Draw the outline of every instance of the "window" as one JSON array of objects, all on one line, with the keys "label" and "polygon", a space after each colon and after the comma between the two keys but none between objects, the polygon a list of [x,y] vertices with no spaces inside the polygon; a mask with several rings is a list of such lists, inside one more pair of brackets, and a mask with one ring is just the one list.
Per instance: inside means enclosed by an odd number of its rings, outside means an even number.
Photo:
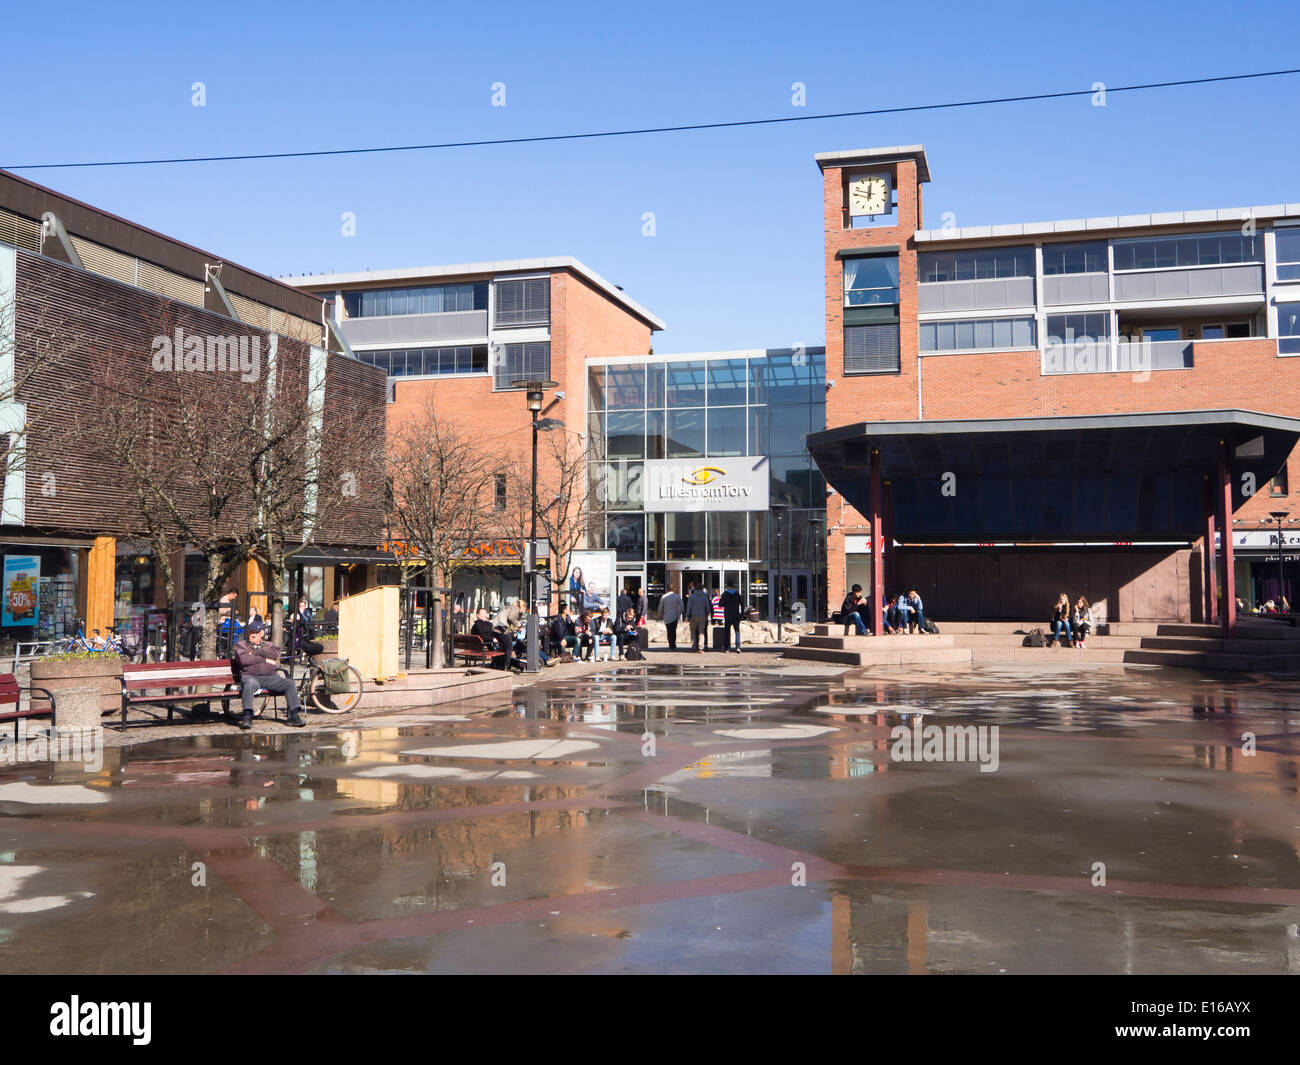
[{"label": "window", "polygon": [[1278,326],[1278,346],[1279,354],[1293,355],[1300,354],[1300,303],[1277,304]]},{"label": "window", "polygon": [[350,291],[344,293],[344,305],[346,316],[350,318],[410,314],[440,313],[456,311],[485,310],[487,306],[487,283],[449,285]]},{"label": "window", "polygon": [[1106,244],[1102,242],[1076,244],[1048,244],[1043,246],[1043,275],[1051,275],[1081,273],[1103,273],[1107,271],[1107,259]]},{"label": "window", "polygon": [[899,300],[898,289],[898,260],[896,256],[849,259],[844,262],[844,301],[846,306],[864,306],[880,304],[897,304]]},{"label": "window", "polygon": [[488,355],[486,346],[458,346],[453,347],[385,350],[356,352],[356,357],[360,360],[382,368],[391,376],[470,374],[486,374]]},{"label": "window", "polygon": [[494,509],[498,512],[503,512],[506,508],[506,494],[507,474],[498,472],[494,475]]},{"label": "window", "polygon": [[528,343],[502,345],[496,361],[494,373],[494,390],[509,388],[517,381],[550,380],[550,342]]},{"label": "window", "polygon": [[918,258],[919,280],[925,283],[1034,276],[1034,255],[1032,247],[1011,247],[960,251],[921,253]]},{"label": "window", "polygon": [[1275,229],[1277,272],[1277,280],[1300,280],[1300,226]]},{"label": "window", "polygon": [[549,302],[550,278],[546,277],[495,281],[495,326],[500,327],[510,327],[549,324]]},{"label": "window", "polygon": [[1288,478],[1287,469],[1284,465],[1278,472],[1276,476],[1270,480],[1270,496],[1277,497],[1288,495]]},{"label": "window", "polygon": [[1049,344],[1071,343],[1077,340],[1086,341],[1108,339],[1110,314],[1103,312],[1048,315],[1046,323]]},{"label": "window", "polygon": [[1035,347],[1034,318],[1019,318],[976,319],[924,322],[919,325],[920,347],[921,352],[966,351],[1026,348]]},{"label": "window", "polygon": [[900,368],[899,327],[897,322],[844,327],[844,374],[855,374],[897,372]]},{"label": "window", "polygon": [[1262,243],[1257,235],[1246,236],[1235,231],[1230,233],[1124,242],[1116,242],[1113,247],[1115,271],[1141,269],[1168,268],[1262,262]]}]

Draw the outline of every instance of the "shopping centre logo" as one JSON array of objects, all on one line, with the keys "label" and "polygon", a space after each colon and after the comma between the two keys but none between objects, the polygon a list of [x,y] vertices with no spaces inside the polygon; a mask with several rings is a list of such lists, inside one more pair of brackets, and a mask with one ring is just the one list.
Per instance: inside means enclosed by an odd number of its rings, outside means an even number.
[{"label": "shopping centre logo", "polygon": [[257,379],[261,365],[261,340],[260,336],[188,334],[178,325],[171,336],[160,334],[152,338],[153,365],[155,372],[178,372],[239,373],[242,381],[251,382]]},{"label": "shopping centre logo", "polygon": [[719,476],[725,476],[726,470],[713,466],[704,466],[698,468],[688,475],[682,478],[684,483],[697,486],[711,483]]},{"label": "shopping centre logo", "polygon": [[999,726],[949,725],[911,726],[904,724],[893,727],[889,736],[893,742],[890,750],[891,760],[898,762],[979,762],[979,772],[995,772],[999,765]]},{"label": "shopping centre logo", "polygon": [[16,736],[7,731],[0,739],[0,765],[37,762],[81,763],[85,771],[96,772],[103,768],[104,730],[100,726],[47,729],[41,726],[29,731],[27,719],[19,719]]}]

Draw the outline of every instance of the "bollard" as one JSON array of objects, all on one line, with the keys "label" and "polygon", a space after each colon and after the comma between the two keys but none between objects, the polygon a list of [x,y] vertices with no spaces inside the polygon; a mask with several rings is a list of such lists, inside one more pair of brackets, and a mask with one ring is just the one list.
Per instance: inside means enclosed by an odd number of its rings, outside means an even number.
[{"label": "bollard", "polygon": [[432,620],[428,627],[430,634],[428,645],[430,655],[429,668],[440,669],[444,667],[443,626],[442,598],[433,598],[432,603]]}]

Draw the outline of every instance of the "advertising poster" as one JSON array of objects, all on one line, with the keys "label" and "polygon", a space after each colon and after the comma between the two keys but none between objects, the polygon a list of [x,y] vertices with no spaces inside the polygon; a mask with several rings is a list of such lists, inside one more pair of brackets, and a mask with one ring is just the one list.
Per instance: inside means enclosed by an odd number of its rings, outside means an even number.
[{"label": "advertising poster", "polygon": [[611,596],[616,577],[616,552],[607,550],[575,550],[570,553],[570,572],[566,584],[568,599],[573,610],[589,610],[614,606]]},{"label": "advertising poster", "polygon": [[3,567],[3,604],[0,624],[7,626],[36,626],[38,618],[38,599],[40,560],[35,556],[5,556]]}]

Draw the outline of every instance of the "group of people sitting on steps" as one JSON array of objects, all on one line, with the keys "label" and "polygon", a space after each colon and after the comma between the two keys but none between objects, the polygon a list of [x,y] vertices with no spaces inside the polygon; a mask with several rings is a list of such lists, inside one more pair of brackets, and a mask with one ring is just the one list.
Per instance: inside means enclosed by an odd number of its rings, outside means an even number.
[{"label": "group of people sitting on steps", "polygon": [[[926,621],[923,602],[917,591],[913,590],[894,596],[885,596],[882,614],[882,626],[884,634],[890,635],[913,633],[925,634],[933,630]],[[862,595],[861,585],[854,584],[845,599],[836,619],[845,625],[853,624],[858,635],[865,635],[870,632],[864,619],[871,613],[870,600]]]},{"label": "group of people sitting on steps", "polygon": [[1048,641],[1049,646],[1059,641],[1059,646],[1074,646],[1083,649],[1086,645],[1086,638],[1095,626],[1093,614],[1087,599],[1080,594],[1071,609],[1067,594],[1062,591],[1052,610],[1052,634]]}]

